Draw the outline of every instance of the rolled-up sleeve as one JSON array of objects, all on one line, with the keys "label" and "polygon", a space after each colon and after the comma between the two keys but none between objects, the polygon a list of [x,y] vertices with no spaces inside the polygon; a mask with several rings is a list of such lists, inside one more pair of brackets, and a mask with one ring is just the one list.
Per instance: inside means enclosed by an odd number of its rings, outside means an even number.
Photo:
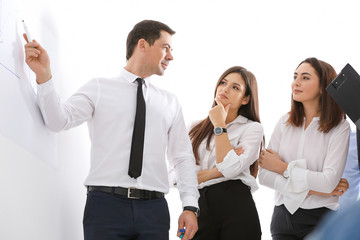
[{"label": "rolled-up sleeve", "polygon": [[[269,144],[268,148],[278,152],[280,156],[288,156],[282,160],[288,163],[289,178],[287,179],[280,174],[260,168],[259,173],[259,183],[275,190],[282,195],[284,204],[292,214],[295,210],[299,208],[307,196],[310,190],[325,193],[331,193],[335,188],[339,182],[345,165],[347,155],[349,139],[349,124],[345,119],[328,133],[318,132],[317,125],[313,125],[311,131],[306,133],[301,128],[297,128],[290,126],[286,128],[286,137],[283,136],[283,131],[286,125],[283,117],[278,123],[275,128]],[[295,145],[293,139],[301,139]],[[322,153],[318,156],[314,155],[318,152]],[[280,149],[280,141],[282,145]],[[306,143],[306,148],[303,147]]]},{"label": "rolled-up sleeve", "polygon": [[[306,190],[307,190],[308,186],[306,179],[307,172],[306,159],[294,159],[288,163],[289,178],[287,180],[281,175],[277,173],[269,171],[263,168],[259,167],[259,183],[263,185],[273,189],[283,194],[290,193],[294,194],[297,193],[301,193]],[[282,136],[283,127],[285,126],[285,117],[282,117],[277,123],[272,135],[268,147],[279,154],[280,144]]]},{"label": "rolled-up sleeve", "polygon": [[221,163],[216,164],[216,166],[221,173],[227,178],[233,178],[239,176],[245,169],[249,169],[250,165],[252,165],[258,158],[260,145],[263,137],[264,131],[262,125],[256,122],[252,122],[249,126],[238,142],[238,145],[234,148],[242,147],[245,152],[238,156],[234,150],[234,149],[229,151]]}]

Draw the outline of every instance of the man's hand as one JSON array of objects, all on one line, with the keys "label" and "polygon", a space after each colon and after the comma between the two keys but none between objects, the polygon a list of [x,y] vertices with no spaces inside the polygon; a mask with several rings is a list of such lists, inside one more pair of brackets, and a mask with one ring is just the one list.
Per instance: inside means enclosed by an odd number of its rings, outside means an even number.
[{"label": "man's hand", "polygon": [[36,80],[38,84],[41,84],[47,82],[51,77],[50,60],[48,55],[45,49],[38,43],[34,40],[33,42],[28,42],[28,40],[26,34],[23,35],[23,36],[27,43],[24,45],[26,58],[25,60],[27,64],[30,68],[36,75]]},{"label": "man's hand", "polygon": [[195,234],[198,229],[198,225],[197,220],[195,213],[191,211],[186,210],[184,211],[183,211],[179,218],[178,223],[178,228],[177,235],[179,238],[181,234],[179,230],[185,227],[186,230],[182,240],[188,240],[193,238]]}]

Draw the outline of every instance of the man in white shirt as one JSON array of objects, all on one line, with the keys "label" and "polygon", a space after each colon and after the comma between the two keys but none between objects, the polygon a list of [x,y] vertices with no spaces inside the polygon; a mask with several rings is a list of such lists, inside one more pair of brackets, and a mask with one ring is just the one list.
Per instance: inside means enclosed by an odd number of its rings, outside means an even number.
[{"label": "man in white shirt", "polygon": [[[91,140],[91,160],[90,171],[85,183],[88,189],[88,195],[84,215],[84,236],[86,240],[111,239],[117,240],[128,239],[156,240],[169,239],[170,217],[164,194],[169,190],[165,152],[168,160],[175,168],[180,196],[184,210],[179,218],[178,235],[180,229],[187,228],[182,240],[191,239],[197,230],[198,198],[196,167],[189,138],[186,130],[180,105],[175,96],[152,85],[149,78],[153,74],[162,75],[173,58],[171,51],[173,30],[163,23],[150,20],[145,20],[136,24],[128,36],[126,57],[128,61],[119,77],[111,79],[100,78],[90,81],[64,103],[60,102],[53,85],[54,78],[51,74],[49,57],[40,44],[35,41],[25,44],[26,62],[36,75],[38,86],[38,101],[46,126],[53,131],[58,131],[71,128],[87,121]],[[141,141],[143,155],[139,176],[132,176],[129,164],[131,145],[138,147],[140,142],[132,143],[135,114],[140,97],[145,103],[146,108],[144,137]]]}]

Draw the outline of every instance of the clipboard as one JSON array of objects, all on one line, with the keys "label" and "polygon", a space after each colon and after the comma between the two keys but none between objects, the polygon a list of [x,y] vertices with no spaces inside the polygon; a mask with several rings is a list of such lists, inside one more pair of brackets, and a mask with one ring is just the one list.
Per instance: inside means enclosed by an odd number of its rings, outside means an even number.
[{"label": "clipboard", "polygon": [[347,64],[341,71],[335,79],[326,87],[326,91],[330,94],[335,101],[344,111],[360,130],[360,77],[359,75],[350,64]]}]

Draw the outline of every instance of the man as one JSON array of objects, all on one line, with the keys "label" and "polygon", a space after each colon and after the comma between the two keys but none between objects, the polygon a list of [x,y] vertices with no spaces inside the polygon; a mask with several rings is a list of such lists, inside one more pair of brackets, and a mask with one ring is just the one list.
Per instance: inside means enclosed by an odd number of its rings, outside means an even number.
[{"label": "man", "polygon": [[357,139],[357,135],[360,135],[356,129],[355,125],[351,124],[352,128],[351,129],[348,154],[347,160],[342,178],[346,178],[349,183],[349,189],[341,196],[339,201],[340,207],[340,212],[353,202],[359,200],[360,194],[360,182],[359,159],[359,146],[360,142]]},{"label": "man", "polygon": [[129,239],[156,240],[169,239],[169,213],[164,194],[169,191],[165,153],[169,162],[175,166],[178,186],[184,210],[179,218],[178,237],[180,228],[186,228],[183,240],[191,239],[197,230],[198,197],[196,168],[189,139],[186,130],[180,105],[173,95],[152,85],[148,79],[152,74],[162,75],[172,60],[172,36],[175,32],[165,24],[150,19],[137,23],[128,35],[126,57],[128,61],[118,78],[110,79],[95,79],[86,84],[63,104],[59,102],[53,85],[49,57],[40,44],[35,41],[25,44],[26,62],[35,73],[38,85],[38,103],[47,127],[55,132],[77,126],[87,120],[91,141],[91,162],[90,171],[85,183],[88,189],[88,195],[84,215],[84,235],[86,240],[110,239],[115,240]]},{"label": "man", "polygon": [[325,217],[324,221],[319,226],[313,233],[306,238],[306,240],[359,240],[360,236],[360,201],[354,201],[339,211],[331,213]]}]

